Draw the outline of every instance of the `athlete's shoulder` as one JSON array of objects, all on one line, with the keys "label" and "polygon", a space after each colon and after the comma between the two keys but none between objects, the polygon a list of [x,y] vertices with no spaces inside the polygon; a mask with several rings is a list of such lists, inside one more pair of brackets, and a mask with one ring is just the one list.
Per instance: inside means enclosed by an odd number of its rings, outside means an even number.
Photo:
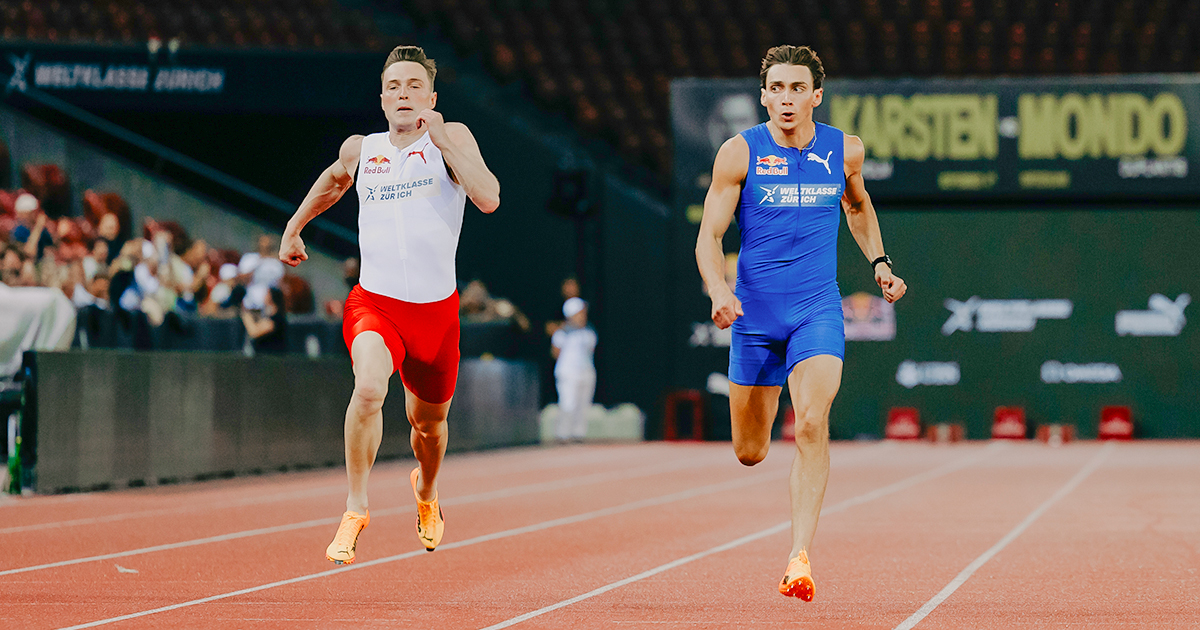
[{"label": "athlete's shoulder", "polygon": [[750,148],[749,143],[742,133],[739,133],[726,140],[718,150],[716,158],[719,162],[723,159],[737,159],[744,158],[748,159]]},{"label": "athlete's shoulder", "polygon": [[844,159],[847,164],[855,163],[860,165],[865,157],[865,147],[863,141],[858,136],[850,134],[844,134]]},{"label": "athlete's shoulder", "polygon": [[727,180],[731,182],[744,180],[748,170],[748,164],[750,153],[750,146],[742,135],[738,134],[725,141],[719,149],[714,161],[713,175],[714,181]]},{"label": "athlete's shoulder", "polygon": [[344,160],[352,156],[356,161],[359,157],[365,136],[357,134],[350,136],[343,142],[339,151],[339,156]]},{"label": "athlete's shoulder", "polygon": [[345,174],[340,174],[335,170],[335,178],[349,177],[351,181],[355,178],[355,174],[357,170],[361,154],[361,150],[364,137],[361,135],[352,135],[345,140],[340,147],[338,159],[335,164],[345,171]]},{"label": "athlete's shoulder", "polygon": [[446,122],[444,125],[447,134],[455,143],[469,140],[474,143],[474,136],[466,124],[459,122]]}]

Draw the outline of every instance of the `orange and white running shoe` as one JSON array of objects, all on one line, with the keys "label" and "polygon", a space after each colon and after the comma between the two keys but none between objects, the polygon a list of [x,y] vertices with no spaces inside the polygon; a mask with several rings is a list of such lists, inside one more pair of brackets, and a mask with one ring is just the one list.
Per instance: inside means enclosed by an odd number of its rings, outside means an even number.
[{"label": "orange and white running shoe", "polygon": [[815,589],[811,574],[811,569],[806,551],[802,550],[797,557],[790,560],[784,577],[779,586],[779,592],[786,596],[797,597],[805,601],[812,601]]},{"label": "orange and white running shoe", "polygon": [[355,560],[355,552],[357,539],[360,533],[370,522],[369,509],[366,514],[361,514],[351,511],[346,511],[343,515],[341,522],[333,540],[328,547],[326,553],[327,559],[339,565],[346,564],[352,564]]},{"label": "orange and white running shoe", "polygon": [[418,515],[416,527],[419,538],[427,551],[434,551],[440,542],[444,532],[444,519],[436,495],[432,501],[426,502],[421,500],[416,491],[416,486],[420,468],[416,467],[410,474],[410,480],[416,500]]}]

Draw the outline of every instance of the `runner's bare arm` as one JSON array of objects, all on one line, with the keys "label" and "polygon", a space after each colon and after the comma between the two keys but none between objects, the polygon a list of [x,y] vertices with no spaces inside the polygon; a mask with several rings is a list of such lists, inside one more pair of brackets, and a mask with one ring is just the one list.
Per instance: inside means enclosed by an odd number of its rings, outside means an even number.
[{"label": "runner's bare arm", "polygon": [[352,135],[341,146],[338,159],[319,176],[287,225],[281,239],[279,258],[283,262],[294,267],[308,258],[300,233],[309,222],[337,202],[352,185],[360,157],[363,135]]},{"label": "runner's bare arm", "polygon": [[[842,201],[842,207],[846,215],[848,227],[869,262],[885,254],[878,218],[865,185],[862,175],[862,168],[865,157],[865,147],[859,137],[847,134],[845,138],[844,151],[844,169],[846,186]],[[875,266],[875,278],[888,302],[894,302],[906,293],[906,285],[902,279],[891,274],[891,269],[887,264],[881,263]]]},{"label": "runner's bare arm", "polygon": [[698,267],[712,300],[712,319],[722,330],[743,314],[740,302],[729,288],[725,280],[725,264],[722,239],[733,218],[747,173],[749,157],[749,147],[744,138],[738,134],[725,142],[719,150],[715,159],[710,187],[705,198],[703,214],[696,246],[696,255]]},{"label": "runner's bare arm", "polygon": [[440,113],[427,108],[418,115],[418,126],[424,125],[428,127],[430,138],[439,149],[454,181],[461,185],[472,202],[484,213],[490,213],[496,210],[500,202],[499,194],[500,190],[499,182],[486,166],[476,141],[465,124],[454,122],[445,123]]}]

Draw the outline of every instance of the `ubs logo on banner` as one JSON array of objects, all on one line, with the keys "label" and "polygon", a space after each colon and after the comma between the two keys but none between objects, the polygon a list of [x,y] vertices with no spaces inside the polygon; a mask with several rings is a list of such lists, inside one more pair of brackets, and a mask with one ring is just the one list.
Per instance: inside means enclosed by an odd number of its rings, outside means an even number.
[{"label": "ubs logo on banner", "polygon": [[962,377],[958,362],[915,362],[907,359],[898,366],[896,377],[897,383],[906,388],[911,389],[919,385],[932,386],[944,386],[957,385]]},{"label": "ubs logo on banner", "polygon": [[986,300],[974,296],[963,302],[951,299],[945,300],[945,306],[952,314],[942,327],[942,334],[948,336],[957,331],[1002,332],[1031,332],[1039,319],[1067,319],[1072,315],[1073,303],[1069,300],[1062,299],[1040,300]]},{"label": "ubs logo on banner", "polygon": [[1120,311],[1116,314],[1115,327],[1117,334],[1121,336],[1179,336],[1185,324],[1184,310],[1190,303],[1190,294],[1181,294],[1173,301],[1161,294],[1155,293],[1148,300],[1149,309],[1141,311],[1131,310]]},{"label": "ubs logo on banner", "polygon": [[1118,383],[1122,381],[1123,375],[1118,365],[1109,363],[1095,363],[1085,364],[1061,363],[1057,361],[1047,361],[1041,366],[1040,373],[1041,379],[1045,384],[1100,383]]}]

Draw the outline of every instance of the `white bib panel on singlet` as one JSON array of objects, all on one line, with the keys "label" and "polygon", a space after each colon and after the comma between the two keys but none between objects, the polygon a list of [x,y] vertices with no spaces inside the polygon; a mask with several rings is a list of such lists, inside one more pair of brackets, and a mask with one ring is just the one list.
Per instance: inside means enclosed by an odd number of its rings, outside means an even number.
[{"label": "white bib panel on singlet", "polygon": [[450,179],[440,150],[430,141],[428,132],[403,150],[392,146],[387,132],[367,135],[363,140],[356,180],[356,188],[359,199],[360,283],[366,291],[413,303],[435,302],[449,297],[456,288],[455,258],[462,224],[466,196],[463,188]]}]

